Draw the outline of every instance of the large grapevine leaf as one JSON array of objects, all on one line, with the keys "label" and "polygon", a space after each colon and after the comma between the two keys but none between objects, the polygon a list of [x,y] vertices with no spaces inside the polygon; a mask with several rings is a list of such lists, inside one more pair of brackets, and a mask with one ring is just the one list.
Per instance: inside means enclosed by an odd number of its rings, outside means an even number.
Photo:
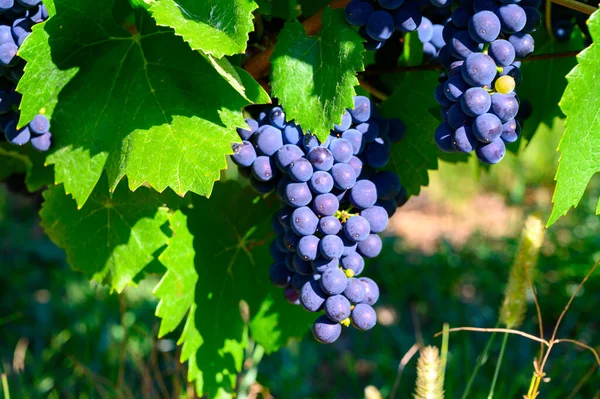
[{"label": "large grapevine leaf", "polygon": [[24,94],[22,120],[26,121],[47,105],[53,105],[52,126],[56,139],[55,150],[48,158],[49,163],[55,164],[56,181],[64,184],[66,192],[72,194],[81,208],[106,168],[110,190],[127,174],[130,189],[134,190],[146,182],[160,192],[169,187],[181,195],[189,190],[208,197],[220,170],[226,167],[225,155],[231,153],[230,142],[238,140],[234,127],[243,124],[240,109],[249,103],[234,86],[231,79],[225,78],[215,68],[213,60],[193,50],[169,29],[158,27],[144,9],[128,10],[128,0],[55,0],[56,14],[42,26],[36,28],[20,53],[29,62],[18,89]]},{"label": "large grapevine leaf", "polygon": [[125,184],[120,184],[112,195],[108,195],[108,185],[106,177],[102,177],[96,189],[90,197],[88,202],[79,210],[75,201],[66,194],[62,186],[54,186],[45,191],[43,195],[45,201],[40,212],[41,224],[48,235],[57,246],[65,249],[69,263],[72,267],[81,271],[91,279],[107,284],[120,293],[144,267],[154,259],[153,253],[166,244],[167,239],[160,227],[168,220],[168,210],[162,207],[157,195],[151,189],[143,188],[135,192],[130,192]]},{"label": "large grapevine leaf", "polygon": [[249,33],[253,30],[252,11],[259,6],[251,0],[156,0],[151,4],[150,11],[159,25],[173,28],[177,34],[183,37],[193,49],[202,51],[220,58],[225,55],[231,55],[244,52]]},{"label": "large grapevine leaf", "polygon": [[[219,398],[230,398],[235,391],[236,374],[240,372],[250,331],[254,339],[269,351],[275,350],[291,336],[302,334],[307,330],[309,320],[315,316],[289,304],[283,299],[282,292],[269,282],[268,269],[271,263],[268,246],[271,229],[268,216],[275,210],[269,201],[255,200],[257,195],[233,182],[217,185],[210,200],[195,196],[192,209],[174,215],[171,219],[172,236],[166,249],[159,258],[168,270],[154,292],[161,299],[156,312],[162,319],[160,335],[174,330],[188,313],[183,333],[178,342],[183,345],[181,360],[189,362],[189,381],[195,381],[198,393]],[[240,313],[241,301],[246,303],[250,312],[249,326]]]},{"label": "large grapevine leaf", "polygon": [[287,23],[278,38],[272,58],[272,69],[271,78],[273,95],[278,98],[286,111],[288,119],[293,119],[302,126],[305,132],[310,131],[324,141],[335,123],[339,123],[346,108],[352,108],[355,91],[354,86],[359,85],[355,74],[364,69],[362,55],[364,50],[361,36],[347,24],[342,10],[332,10],[328,7],[322,15],[323,26],[319,34],[313,38],[307,36],[302,25],[297,21]]},{"label": "large grapevine leaf", "polygon": [[[566,124],[566,129],[559,145],[561,156],[556,177],[556,186],[553,198],[554,206],[548,224],[552,224],[562,216],[566,214],[571,207],[577,206],[592,176],[600,170],[600,102],[600,81],[598,77],[600,70],[600,48],[595,42],[577,56],[578,65],[567,75],[568,84],[559,105],[567,117]],[[588,21],[589,30],[594,40],[600,39],[600,12],[595,12]],[[596,212],[600,214],[600,201]]]},{"label": "large grapevine leaf", "polygon": [[399,143],[392,147],[391,157],[389,168],[395,171],[399,176],[409,195],[419,194],[421,186],[427,186],[429,182],[428,170],[435,170],[438,166],[438,150],[433,137],[436,129],[440,122],[434,115],[439,112],[439,106],[433,98],[433,93],[437,84],[438,72],[432,71],[407,72],[395,84],[395,91],[380,107],[382,116],[400,118],[406,125],[407,136]]}]

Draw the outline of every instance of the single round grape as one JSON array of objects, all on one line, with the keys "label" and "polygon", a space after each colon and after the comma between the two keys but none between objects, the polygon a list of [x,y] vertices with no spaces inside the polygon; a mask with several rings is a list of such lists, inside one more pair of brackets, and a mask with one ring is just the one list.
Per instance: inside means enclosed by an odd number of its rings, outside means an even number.
[{"label": "single round grape", "polygon": [[473,53],[467,57],[461,71],[461,74],[465,81],[473,86],[485,86],[490,85],[496,75],[496,65],[493,59],[489,56],[482,53]]},{"label": "single round grape", "polygon": [[291,279],[291,273],[285,266],[284,262],[277,262],[272,264],[269,270],[269,274],[271,282],[275,285],[279,287],[285,287],[290,283]]},{"label": "single round grape", "polygon": [[530,34],[526,33],[514,33],[509,38],[509,42],[514,46],[516,56],[520,58],[525,58],[534,51],[534,39]]},{"label": "single round grape", "polygon": [[501,161],[505,155],[506,151],[506,148],[503,140],[500,138],[487,144],[480,144],[476,151],[477,156],[482,163],[491,164],[495,164]]},{"label": "single round grape", "polygon": [[468,124],[471,122],[472,118],[468,116],[465,112],[463,112],[461,104],[455,104],[448,110],[447,119],[448,124],[454,129],[457,129],[466,124]]},{"label": "single round grape", "polygon": [[358,253],[367,258],[373,258],[377,257],[380,253],[382,249],[382,242],[380,237],[376,234],[370,234],[366,239],[358,243],[358,247],[357,249]]},{"label": "single round grape", "polygon": [[333,155],[331,153],[327,148],[323,147],[315,147],[308,152],[306,156],[307,159],[312,165],[315,171],[328,171],[332,168],[334,161]]},{"label": "single round grape", "polygon": [[377,200],[377,189],[376,184],[368,180],[358,180],[350,190],[349,195],[349,199],[351,204],[356,207],[360,209],[365,209],[370,207],[374,205]]},{"label": "single round grape", "polygon": [[255,143],[258,151],[256,151],[262,155],[271,156],[277,152],[283,145],[282,134],[280,130],[274,127],[269,125],[265,125],[258,130],[255,134],[256,139]]},{"label": "single round grape", "polygon": [[295,145],[299,145],[303,136],[302,129],[293,122],[289,122],[285,127],[282,132],[282,134],[284,145],[289,144]]},{"label": "single round grape", "polygon": [[0,65],[6,67],[14,66],[18,62],[19,58],[17,55],[18,49],[17,45],[13,42],[5,42],[0,44]]},{"label": "single round grape", "polygon": [[364,285],[365,289],[365,294],[364,303],[372,306],[376,303],[379,298],[380,293],[378,285],[371,279],[366,277],[363,277],[359,279]]},{"label": "single round grape", "polygon": [[485,89],[478,87],[472,87],[467,90],[461,99],[461,108],[463,112],[467,115],[471,117],[476,117],[484,114],[490,110],[491,104],[491,98],[489,94]]},{"label": "single round grape", "polygon": [[498,16],[502,26],[502,32],[510,34],[520,32],[524,28],[526,24],[527,18],[526,14],[523,8],[516,4],[507,4],[500,6],[496,12]]},{"label": "single round grape", "polygon": [[438,55],[438,62],[445,68],[449,68],[452,63],[454,59],[452,53],[451,47],[448,43],[439,50]]},{"label": "single round grape", "polygon": [[329,260],[338,259],[342,256],[344,247],[344,243],[340,237],[336,235],[326,235],[320,240],[319,247],[320,253],[324,258]]},{"label": "single round grape", "polygon": [[382,168],[389,162],[390,158],[390,144],[387,138],[384,139],[378,138],[376,140],[366,146],[364,154],[366,163],[370,166],[377,169]]},{"label": "single round grape", "polygon": [[507,75],[505,76],[501,76],[497,79],[496,80],[494,87],[498,93],[504,94],[508,94],[514,91],[516,85],[513,77]]},{"label": "single round grape", "polygon": [[358,124],[366,122],[371,118],[371,102],[367,97],[363,96],[354,96],[354,105],[353,109],[350,109],[349,112],[351,115],[354,122]]},{"label": "single round grape", "polygon": [[341,294],[346,288],[348,279],[344,272],[340,269],[336,267],[332,268],[328,268],[323,274],[319,282],[323,291],[324,292],[329,295],[334,295]]},{"label": "single round grape", "polygon": [[348,23],[355,26],[364,26],[373,12],[373,7],[369,2],[363,1],[357,0],[359,1],[350,1],[345,8],[345,16]]},{"label": "single round grape", "polygon": [[363,26],[359,28],[359,33],[361,36],[365,41],[363,45],[366,50],[373,51],[377,50],[383,47],[384,41],[381,41],[375,40],[369,36],[366,30],[366,26]]},{"label": "single round grape", "polygon": [[293,207],[302,207],[308,205],[312,199],[312,195],[310,190],[308,186],[305,182],[301,182],[297,183],[290,183],[286,185],[284,194],[284,198],[287,204]]},{"label": "single round grape", "polygon": [[438,24],[434,24],[433,27],[433,33],[432,37],[431,42],[435,47],[436,49],[440,50],[445,44],[442,33],[443,31],[443,25]]},{"label": "single round grape", "polygon": [[446,44],[450,43],[451,40],[453,36],[459,32],[463,31],[459,28],[450,21],[449,22],[445,24],[442,30],[442,37]]},{"label": "single round grape", "polygon": [[495,114],[503,123],[513,118],[517,115],[519,106],[517,99],[511,94],[502,94],[496,93],[491,95],[491,112]]},{"label": "single round grape", "polygon": [[293,211],[290,225],[292,230],[297,234],[302,236],[315,234],[319,220],[318,218],[310,208],[306,207],[301,207]]},{"label": "single round grape", "polygon": [[[246,118],[245,121],[248,127],[248,129],[244,128],[237,128],[236,130],[238,134],[242,140],[249,140],[252,135],[258,130],[258,122],[255,120],[250,118]],[[33,123],[36,120],[34,119],[35,120],[31,122]]]},{"label": "single round grape", "polygon": [[329,344],[334,342],[338,339],[341,334],[342,329],[341,324],[332,321],[324,315],[318,318],[313,325],[312,332],[315,339],[320,343]]},{"label": "single round grape", "polygon": [[340,322],[346,319],[350,316],[351,308],[350,302],[347,298],[342,295],[337,294],[326,299],[324,306],[325,315],[330,319],[335,322]]},{"label": "single round grape", "polygon": [[32,137],[30,141],[33,147],[39,151],[43,152],[47,151],[50,147],[52,143],[52,135],[49,131],[39,136],[36,136]]},{"label": "single round grape", "polygon": [[332,216],[327,216],[320,219],[318,227],[319,232],[325,235],[336,235],[341,231],[342,227],[341,223],[336,217]]},{"label": "single round grape", "polygon": [[322,171],[318,171],[313,173],[308,183],[311,190],[317,194],[322,194],[330,192],[333,189],[334,183],[332,176],[327,172]]},{"label": "single round grape", "polygon": [[498,17],[491,11],[484,10],[474,14],[470,20],[468,26],[468,32],[473,40],[480,43],[489,43],[494,41],[500,33],[501,27],[501,23]]},{"label": "single round grape", "polygon": [[365,240],[369,236],[370,232],[370,225],[367,219],[361,216],[353,216],[348,219],[344,225],[344,231],[346,238],[354,242],[360,242]]},{"label": "single round grape", "polygon": [[569,40],[573,31],[574,26],[571,21],[567,20],[560,20],[553,24],[552,28],[554,36],[557,41],[564,42]]},{"label": "single round grape", "polygon": [[275,107],[273,108],[272,108],[269,114],[269,120],[272,126],[273,126],[279,129],[283,129],[286,125],[285,120],[285,114],[282,109],[281,107]]},{"label": "single round grape", "polygon": [[434,98],[439,105],[443,107],[449,107],[454,104],[454,101],[449,99],[446,95],[445,88],[445,83],[440,83],[436,88],[434,92]]},{"label": "single round grape", "polygon": [[498,117],[493,114],[485,113],[485,114],[478,116],[473,123],[472,127],[472,131],[474,135],[480,142],[487,143],[491,142],[497,139],[501,135],[502,131],[502,123]]},{"label": "single round grape", "polygon": [[434,139],[438,147],[441,151],[450,153],[455,151],[453,145],[453,135],[454,131],[448,123],[444,122],[444,123],[440,124],[436,130],[435,133]]},{"label": "single round grape", "polygon": [[453,141],[453,146],[456,151],[466,153],[470,153],[476,148],[477,144],[477,140],[473,134],[471,126],[466,125],[456,129],[452,137]]},{"label": "single round grape", "polygon": [[366,304],[361,303],[356,305],[352,311],[352,318],[351,316],[352,325],[359,330],[365,331],[370,329],[374,327],[376,323],[377,319],[376,313],[374,309],[370,306]]},{"label": "single round grape", "polygon": [[459,101],[465,91],[470,87],[460,75],[454,75],[447,80],[444,84],[444,88],[445,96],[454,103],[455,102]]},{"label": "single round grape", "polygon": [[324,194],[320,194],[315,197],[313,203],[313,209],[317,215],[322,216],[331,216],[337,212],[339,208],[339,202],[336,196],[330,193],[326,193]]},{"label": "single round grape", "polygon": [[511,64],[515,59],[515,50],[512,44],[508,41],[503,39],[499,39],[492,42],[488,49],[488,55],[495,61],[497,65],[503,66],[507,66]]},{"label": "single round grape", "polygon": [[361,302],[365,299],[366,291],[364,283],[359,280],[355,278],[349,278],[346,288],[342,294],[352,303],[356,304]]},{"label": "single round grape", "polygon": [[460,5],[453,10],[451,16],[452,23],[458,28],[467,29],[471,18],[473,14],[468,6]]},{"label": "single round grape", "polygon": [[354,154],[352,144],[348,140],[341,138],[337,139],[334,139],[329,146],[329,149],[333,157],[335,162],[342,163],[347,163],[351,158]]},{"label": "single round grape", "polygon": [[232,146],[233,154],[231,157],[234,162],[238,165],[244,167],[248,167],[252,165],[257,158],[257,155],[255,150],[251,143],[247,141],[243,141],[242,143],[234,143]]},{"label": "single round grape", "polygon": [[270,157],[264,156],[258,156],[252,164],[251,168],[252,170],[252,175],[257,179],[264,182],[272,180],[274,177],[276,169],[275,168]]},{"label": "single round grape", "polygon": [[351,189],[356,182],[356,175],[352,167],[346,164],[342,163],[338,163],[333,166],[331,170],[331,174],[334,182],[334,186],[342,190]]},{"label": "single round grape", "polygon": [[295,289],[292,287],[286,287],[284,290],[284,296],[289,303],[295,305],[296,305],[300,304],[299,299],[299,292]]},{"label": "single round grape", "polygon": [[520,133],[521,128],[518,122],[514,119],[510,119],[510,120],[503,124],[501,137],[503,141],[507,143],[511,143],[516,142]]},{"label": "single round grape", "polygon": [[[359,131],[355,129],[348,129],[341,135],[341,139],[346,140],[350,143],[352,150],[352,155],[356,155],[360,153],[363,147],[363,134]],[[333,150],[330,144],[330,149],[333,155]],[[337,143],[336,147],[340,145]],[[345,162],[343,161],[337,161],[340,162]],[[345,161],[346,163],[350,161]],[[335,154],[334,157],[335,160]]]},{"label": "single round grape", "polygon": [[399,8],[405,1],[406,0],[377,0],[377,1],[381,6],[381,7],[385,9],[392,10]]},{"label": "single round grape", "polygon": [[360,176],[362,172],[363,168],[363,163],[360,159],[359,157],[353,156],[348,163],[349,166],[351,166],[357,176]]},{"label": "single round grape", "polygon": [[312,274],[313,272],[311,262],[307,261],[303,259],[299,256],[295,255],[292,262],[294,269],[297,273],[301,275],[308,276]]},{"label": "single round grape", "polygon": [[451,37],[447,43],[449,43],[450,49],[453,56],[459,59],[466,59],[471,55],[479,51],[479,44],[473,40],[467,31],[459,31]]},{"label": "single round grape", "polygon": [[397,209],[396,202],[395,200],[382,200],[378,201],[377,205],[380,206],[385,209],[388,214],[388,217],[391,218],[395,213]]},{"label": "single round grape", "polygon": [[300,238],[297,245],[297,253],[303,260],[308,261],[313,261],[318,257],[319,253],[318,251],[320,239],[313,235],[308,235]]},{"label": "single round grape", "polygon": [[301,182],[305,182],[309,181],[313,174],[313,168],[310,162],[304,158],[300,158],[293,162],[289,167],[289,175],[294,181]]},{"label": "single round grape", "polygon": [[291,163],[302,157],[304,153],[298,146],[291,144],[285,144],[276,152],[275,156],[275,160],[277,165],[281,170],[285,172]]},{"label": "single round grape", "polygon": [[274,241],[279,251],[283,252],[287,255],[288,252],[284,242],[283,240],[283,236],[278,236]]},{"label": "single round grape", "polygon": [[311,134],[307,134],[302,137],[301,142],[301,147],[307,152],[314,148],[320,146],[320,143],[316,136],[315,136]]},{"label": "single round grape", "polygon": [[366,31],[369,36],[373,39],[378,41],[382,41],[386,40],[390,38],[394,30],[394,18],[386,11],[380,10],[372,13],[368,19],[366,25]]},{"label": "single round grape", "polygon": [[424,43],[430,42],[433,36],[433,26],[432,21],[425,17],[423,17],[421,23],[417,29],[418,37],[421,42]]},{"label": "single round grape", "polygon": [[400,8],[395,11],[394,16],[395,27],[397,31],[404,32],[411,32],[416,30],[420,25],[422,21],[422,15],[419,7],[415,4],[409,3],[404,3]]},{"label": "single round grape", "polygon": [[290,252],[296,252],[298,243],[301,237],[297,235],[297,234],[290,230],[291,231],[289,231],[285,233],[283,238],[286,249]]},{"label": "single round grape", "polygon": [[311,312],[316,312],[322,309],[324,303],[328,295],[322,290],[319,281],[314,280],[310,280],[302,286],[300,293],[300,302],[303,307],[307,310]]},{"label": "single round grape", "polygon": [[379,206],[372,206],[372,207],[365,209],[360,212],[360,216],[364,217],[368,221],[370,228],[370,233],[380,233],[384,231],[387,225],[389,219],[387,213],[383,207]]},{"label": "single round grape", "polygon": [[331,260],[320,257],[318,257],[318,258],[311,262],[313,270],[316,273],[322,273],[326,271],[327,269],[332,268],[337,268],[339,264],[339,260],[335,259]]},{"label": "single round grape", "polygon": [[334,127],[334,131],[340,133],[345,131],[349,129],[352,123],[352,118],[348,111],[346,111],[342,116],[341,123],[339,124],[335,124]]},{"label": "single round grape", "polygon": [[364,259],[361,255],[356,252],[353,252],[343,257],[340,261],[340,265],[346,270],[352,270],[355,276],[360,275],[364,269],[365,263]]}]

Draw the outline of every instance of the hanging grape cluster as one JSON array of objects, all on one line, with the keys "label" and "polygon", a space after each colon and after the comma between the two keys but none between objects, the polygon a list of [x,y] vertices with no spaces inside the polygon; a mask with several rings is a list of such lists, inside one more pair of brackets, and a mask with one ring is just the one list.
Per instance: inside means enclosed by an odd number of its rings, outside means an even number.
[{"label": "hanging grape cluster", "polygon": [[249,128],[237,130],[242,142],[233,146],[232,160],[237,164],[240,174],[249,177],[251,185],[258,193],[267,193],[275,190],[282,204],[281,209],[273,216],[272,225],[277,236],[270,247],[274,262],[270,268],[270,279],[276,285],[283,288],[286,299],[293,304],[300,304],[310,312],[324,312],[313,324],[313,334],[318,341],[331,344],[341,335],[342,325],[351,325],[360,330],[368,330],[376,324],[376,315],[373,307],[379,296],[379,288],[373,280],[361,276],[367,259],[378,256],[382,248],[382,241],[378,234],[386,228],[389,218],[406,200],[406,193],[395,173],[388,171],[376,171],[388,164],[392,142],[399,141],[404,136],[405,128],[400,120],[386,120],[378,114],[377,109],[366,97],[359,96],[354,98],[354,108],[347,111],[323,144],[311,133],[303,134],[301,127],[287,120],[281,107],[264,108],[255,119],[245,119]]},{"label": "hanging grape cluster", "polygon": [[19,107],[21,100],[20,94],[16,92],[17,85],[23,75],[24,68],[26,63],[17,55],[18,50],[24,41],[31,33],[33,26],[44,21],[48,18],[48,13],[46,8],[40,0],[8,0],[0,3],[0,129],[4,134],[5,140],[12,144],[21,146],[31,142],[32,146],[40,151],[46,151],[51,147],[52,136],[48,119],[43,115],[39,114],[25,127],[17,129],[17,125],[19,117]]}]

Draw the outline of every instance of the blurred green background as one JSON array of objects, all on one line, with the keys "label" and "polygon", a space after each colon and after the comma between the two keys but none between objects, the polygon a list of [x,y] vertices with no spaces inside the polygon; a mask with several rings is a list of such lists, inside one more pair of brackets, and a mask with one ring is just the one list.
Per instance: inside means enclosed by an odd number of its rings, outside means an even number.
[{"label": "blurred green background", "polygon": [[[382,256],[370,264],[364,274],[378,281],[383,292],[377,308],[380,324],[368,333],[350,330],[335,345],[320,345],[308,335],[301,341],[294,341],[278,353],[265,354],[261,347],[250,343],[243,372],[240,376],[238,398],[388,398],[398,375],[399,362],[420,335],[426,344],[441,346],[441,339],[432,337],[446,321],[451,326],[494,327],[510,267],[516,253],[520,231],[527,215],[537,213],[545,220],[549,214],[558,154],[555,150],[562,132],[562,120],[556,119],[553,130],[542,126],[518,158],[510,153],[504,161],[487,172],[472,163],[455,164],[442,163],[439,170],[431,173],[431,184],[398,211],[390,225]],[[147,274],[137,287],[130,287],[118,296],[69,269],[63,253],[44,236],[37,216],[41,195],[25,195],[16,180],[0,185],[0,371],[7,374],[6,383],[13,398],[190,398],[197,397],[185,381],[186,369],[178,362],[177,331],[161,340],[156,339],[158,319],[153,316],[157,301],[151,293],[160,276]],[[600,190],[600,181],[595,178],[581,204],[547,231],[535,279],[547,338],[571,294],[600,255],[600,219],[593,213]],[[550,381],[542,384],[540,398],[600,398],[600,375],[590,352],[562,343],[554,348],[546,369]],[[558,336],[575,339],[599,348],[600,271],[596,271],[578,295],[562,323]],[[526,394],[539,345],[521,337],[510,336],[496,391],[495,398],[520,398]],[[447,398],[460,398],[479,354],[483,351],[489,337],[487,333],[459,332],[451,334],[445,388]],[[502,338],[497,336],[468,397],[487,398]],[[416,355],[405,366],[395,398],[410,398],[416,376]],[[519,329],[532,334],[538,334],[537,316],[530,300],[525,324]]]}]

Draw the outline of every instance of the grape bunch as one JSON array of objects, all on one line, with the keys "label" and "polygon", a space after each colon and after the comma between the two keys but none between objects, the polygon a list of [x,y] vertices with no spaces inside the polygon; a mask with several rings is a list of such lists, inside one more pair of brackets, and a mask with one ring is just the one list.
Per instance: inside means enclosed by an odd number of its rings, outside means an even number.
[{"label": "grape bunch", "polygon": [[354,108],[347,111],[323,144],[311,133],[303,134],[301,127],[286,118],[281,107],[264,108],[255,119],[246,119],[248,128],[237,130],[242,142],[234,144],[232,159],[237,165],[240,174],[249,177],[251,186],[261,194],[275,190],[282,205],[273,217],[272,224],[276,237],[270,248],[274,262],[270,268],[270,279],[276,285],[283,288],[286,299],[293,304],[300,304],[310,312],[324,312],[313,325],[313,335],[321,343],[332,343],[341,335],[342,325],[352,325],[360,330],[368,330],[376,324],[376,315],[373,307],[379,296],[379,288],[373,280],[360,276],[365,266],[365,259],[378,256],[382,248],[382,241],[378,234],[386,228],[389,218],[406,200],[406,193],[395,173],[388,171],[377,171],[389,162],[391,144],[404,136],[405,128],[401,121],[383,119],[367,97],[357,96],[354,100]]},{"label": "grape bunch", "polygon": [[534,51],[534,40],[530,33],[536,30],[540,22],[539,6],[541,0],[522,0],[518,3],[511,0],[474,0],[461,2],[452,12],[451,17],[444,27],[443,35],[446,45],[439,51],[438,60],[446,70],[435,92],[435,98],[442,107],[443,122],[435,132],[435,140],[441,151],[470,153],[474,151],[479,159],[486,164],[495,164],[502,160],[506,152],[505,143],[515,143],[520,133],[520,125],[515,119],[519,110],[519,99],[514,90],[521,82],[520,61]]},{"label": "grape bunch", "polygon": [[366,50],[377,50],[381,48],[385,42],[391,37],[395,30],[402,32],[411,32],[416,30],[421,24],[422,19],[421,4],[420,0],[378,0],[374,2],[367,0],[352,0],[347,5],[345,9],[345,14],[347,22],[354,26],[359,27],[359,32],[366,41],[365,46]]},{"label": "grape bunch", "polygon": [[17,54],[19,48],[27,37],[31,34],[32,27],[36,24],[42,22],[48,18],[48,12],[41,0],[8,0],[0,2],[0,129],[9,143],[20,146],[30,142],[34,148],[40,151],[46,151],[51,147],[52,137],[49,120],[43,115],[39,114],[25,127],[17,129],[17,124],[19,117],[20,94],[16,92],[16,87],[23,74],[25,63]]},{"label": "grape bunch", "polygon": [[423,51],[424,59],[433,61],[438,59],[439,50],[445,45],[445,42],[442,34],[444,26],[440,24],[433,24],[427,17],[423,17],[420,25],[417,29],[419,39],[423,45]]}]

